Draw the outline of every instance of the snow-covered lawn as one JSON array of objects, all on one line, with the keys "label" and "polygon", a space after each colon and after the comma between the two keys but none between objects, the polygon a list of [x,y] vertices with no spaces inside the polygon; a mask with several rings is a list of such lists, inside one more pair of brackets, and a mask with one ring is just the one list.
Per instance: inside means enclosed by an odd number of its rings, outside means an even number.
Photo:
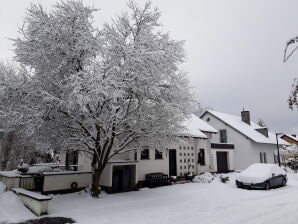
[{"label": "snow-covered lawn", "polygon": [[[202,223],[206,224],[213,223],[227,224],[264,223],[298,223],[298,174],[288,174],[289,178],[288,185],[283,188],[274,189],[269,191],[237,189],[234,182],[234,174],[230,174],[230,183],[222,184],[217,177],[212,183],[208,184],[191,183],[174,185],[152,189],[142,189],[136,192],[132,192],[109,195],[105,194],[101,195],[100,199],[94,199],[85,193],[79,193],[64,195],[56,195],[50,203],[49,212],[51,216],[57,216],[70,217],[74,219],[79,223],[91,224],[96,223],[104,224],[111,223],[132,224],[155,223],[165,224]],[[13,211],[11,215],[17,218],[17,212]],[[2,217],[0,208],[0,224]],[[19,214],[25,214],[23,210]],[[19,217],[23,219],[28,217]],[[0,206],[4,204],[0,202]]]}]

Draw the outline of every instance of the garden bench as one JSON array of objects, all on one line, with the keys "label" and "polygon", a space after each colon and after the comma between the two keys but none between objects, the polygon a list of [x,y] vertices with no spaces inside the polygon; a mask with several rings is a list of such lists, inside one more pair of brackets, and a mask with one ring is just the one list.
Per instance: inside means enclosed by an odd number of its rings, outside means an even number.
[{"label": "garden bench", "polygon": [[18,195],[18,196],[26,207],[28,207],[35,215],[39,216],[43,215],[48,214],[48,201],[52,199],[52,198],[48,196],[42,195],[41,194],[29,191],[22,188],[12,188],[12,191]]},{"label": "garden bench", "polygon": [[148,173],[150,174],[146,174],[146,183],[147,187],[153,188],[154,187],[162,186],[170,184],[170,180],[168,175],[161,173]]}]

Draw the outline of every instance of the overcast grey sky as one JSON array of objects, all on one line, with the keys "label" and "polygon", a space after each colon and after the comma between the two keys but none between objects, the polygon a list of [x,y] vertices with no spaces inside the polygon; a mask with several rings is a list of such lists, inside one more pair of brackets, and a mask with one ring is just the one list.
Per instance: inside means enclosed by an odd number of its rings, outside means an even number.
[{"label": "overcast grey sky", "polygon": [[[284,131],[290,133],[298,133],[298,111],[289,111],[286,100],[289,94],[289,89],[294,77],[298,75],[298,51],[285,65],[282,61],[284,47],[287,40],[292,37],[298,35],[298,1],[292,0],[191,0],[184,1],[177,0],[152,0],[153,4],[157,6],[162,13],[161,21],[164,26],[164,30],[170,32],[172,38],[179,40],[186,40],[187,61],[182,68],[187,71],[196,96],[202,104],[210,106],[219,111],[239,115],[242,108],[250,110],[253,121],[261,117],[272,131]],[[17,34],[17,27],[22,25],[25,13],[25,9],[29,7],[32,0],[2,0],[0,10],[0,60],[12,59],[13,55],[11,41],[7,38],[14,38]],[[124,10],[126,6],[126,0],[103,0],[99,1],[83,0],[85,4],[92,4],[101,9],[95,15],[95,25],[99,26]],[[57,0],[38,1],[49,9]],[[145,0],[140,0],[136,1],[144,4]]]}]

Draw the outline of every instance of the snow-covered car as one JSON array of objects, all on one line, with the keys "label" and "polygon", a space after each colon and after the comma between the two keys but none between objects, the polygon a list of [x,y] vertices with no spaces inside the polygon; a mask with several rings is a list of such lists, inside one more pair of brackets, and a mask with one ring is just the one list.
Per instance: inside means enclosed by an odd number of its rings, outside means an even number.
[{"label": "snow-covered car", "polygon": [[242,188],[252,188],[269,190],[271,188],[286,186],[287,180],[287,176],[285,171],[278,166],[274,164],[267,164],[255,163],[257,164],[253,164],[236,176],[236,183],[237,187]]}]

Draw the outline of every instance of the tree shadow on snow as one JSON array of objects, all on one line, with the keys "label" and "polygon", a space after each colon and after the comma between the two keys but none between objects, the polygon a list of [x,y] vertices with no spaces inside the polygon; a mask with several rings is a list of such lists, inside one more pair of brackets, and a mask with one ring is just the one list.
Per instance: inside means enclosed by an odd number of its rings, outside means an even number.
[{"label": "tree shadow on snow", "polygon": [[23,221],[25,222],[15,223],[16,224],[60,224],[75,223],[75,221],[74,220],[70,218],[58,217],[46,217],[38,219]]}]

